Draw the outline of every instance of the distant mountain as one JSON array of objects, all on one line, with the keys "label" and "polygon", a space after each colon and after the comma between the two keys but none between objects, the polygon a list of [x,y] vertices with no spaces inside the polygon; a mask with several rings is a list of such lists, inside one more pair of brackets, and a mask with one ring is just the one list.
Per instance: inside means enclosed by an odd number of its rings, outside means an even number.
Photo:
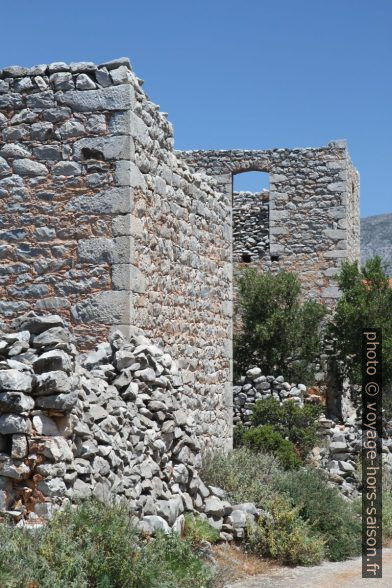
[{"label": "distant mountain", "polygon": [[380,215],[372,216],[361,219],[361,261],[362,265],[368,258],[379,255],[387,266],[387,274],[392,277],[392,212]]}]

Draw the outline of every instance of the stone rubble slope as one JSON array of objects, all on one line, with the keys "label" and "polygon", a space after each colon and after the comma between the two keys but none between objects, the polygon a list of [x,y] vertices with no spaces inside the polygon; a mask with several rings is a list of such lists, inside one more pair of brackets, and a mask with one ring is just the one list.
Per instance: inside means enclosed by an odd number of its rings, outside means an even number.
[{"label": "stone rubble slope", "polygon": [[140,527],[147,532],[182,528],[185,512],[197,512],[219,531],[223,540],[243,537],[247,520],[259,516],[254,504],[230,505],[221,489],[205,485],[199,477],[201,454],[193,417],[186,406],[187,398],[183,393],[181,373],[172,357],[140,334],[127,341],[119,331],[113,332],[108,341],[98,344],[95,351],[84,354],[77,353],[73,336],[61,317],[54,315],[39,316],[32,312],[14,321],[15,332],[1,335],[0,343],[0,513],[13,517],[20,525],[32,523],[38,518],[49,518],[54,510],[92,496],[102,501],[126,501],[138,518]]}]

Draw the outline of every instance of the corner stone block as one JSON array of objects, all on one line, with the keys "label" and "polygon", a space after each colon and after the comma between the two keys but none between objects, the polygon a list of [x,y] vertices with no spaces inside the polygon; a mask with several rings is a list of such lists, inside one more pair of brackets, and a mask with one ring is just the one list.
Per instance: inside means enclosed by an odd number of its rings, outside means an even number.
[{"label": "corner stone block", "polygon": [[141,172],[137,166],[133,162],[128,160],[118,161],[115,165],[115,170],[114,177],[117,184],[121,186],[129,186],[133,188],[140,188],[144,189],[146,186],[143,174]]},{"label": "corner stone block", "polygon": [[130,262],[133,260],[134,248],[134,241],[132,237],[126,236],[121,236],[113,238],[113,264],[125,264]]},{"label": "corner stone block", "polygon": [[77,112],[90,112],[107,110],[111,111],[124,110],[130,109],[135,104],[135,92],[133,87],[129,84],[125,84],[117,86],[104,88],[97,90],[89,90],[81,91],[75,90],[62,93],[62,92],[56,93],[55,97],[59,103],[67,105]]},{"label": "corner stone block", "polygon": [[133,207],[133,191],[128,187],[121,188],[113,188],[96,194],[92,196],[83,195],[75,197],[67,204],[66,208],[68,211],[89,213],[112,214],[123,214],[130,213]]},{"label": "corner stone block", "polygon": [[80,160],[88,159],[88,150],[100,152],[105,160],[130,159],[134,154],[134,148],[130,137],[126,135],[117,135],[110,137],[103,137],[83,138],[74,142],[74,155],[75,159]]},{"label": "corner stone block", "polygon": [[93,323],[95,322],[108,325],[128,325],[132,319],[132,304],[130,294],[125,291],[107,291],[100,292],[72,306],[71,311],[72,317],[76,322],[87,323]]},{"label": "corner stone block", "polygon": [[130,235],[135,237],[142,236],[143,230],[143,224],[141,220],[137,217],[130,214],[121,215],[114,217],[112,223],[112,227],[113,235],[116,236]]},{"label": "corner stone block", "polygon": [[78,244],[78,257],[80,262],[95,264],[111,263],[113,258],[113,253],[114,243],[112,239],[102,238],[92,238],[90,239],[80,240]]},{"label": "corner stone block", "polygon": [[112,274],[112,281],[114,290],[124,290],[142,293],[146,291],[146,280],[140,270],[131,264],[117,264],[113,265]]}]

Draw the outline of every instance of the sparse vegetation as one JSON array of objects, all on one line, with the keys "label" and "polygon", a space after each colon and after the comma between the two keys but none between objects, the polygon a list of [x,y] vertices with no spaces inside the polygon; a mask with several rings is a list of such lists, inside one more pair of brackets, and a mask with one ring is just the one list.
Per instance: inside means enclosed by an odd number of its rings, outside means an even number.
[{"label": "sparse vegetation", "polygon": [[276,494],[268,503],[269,516],[262,517],[257,524],[249,526],[248,533],[250,548],[260,555],[274,558],[287,565],[315,565],[321,562],[325,555],[324,546],[325,541],[299,514],[300,508],[291,506],[289,501],[282,496]]},{"label": "sparse vegetation", "polygon": [[338,489],[328,485],[325,475],[318,469],[303,469],[302,470],[288,473],[277,482],[276,489],[287,496],[293,506],[297,508],[301,517],[310,524],[325,539],[327,557],[333,561],[343,560],[360,553],[361,545],[361,521],[352,505],[340,494]]},{"label": "sparse vegetation", "polygon": [[65,588],[207,588],[212,586],[212,571],[193,553],[190,541],[180,539],[177,534],[159,535],[151,541],[142,541],[133,526],[127,508],[119,506],[108,507],[94,501],[87,501],[75,510],[68,509],[56,515],[46,528],[33,531],[12,528],[4,524],[0,525],[0,585],[4,588]]}]

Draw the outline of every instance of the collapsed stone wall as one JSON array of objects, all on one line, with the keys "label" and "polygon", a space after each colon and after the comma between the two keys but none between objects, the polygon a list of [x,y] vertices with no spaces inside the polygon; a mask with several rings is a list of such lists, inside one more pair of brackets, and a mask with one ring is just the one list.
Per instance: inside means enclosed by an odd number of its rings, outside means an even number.
[{"label": "collapsed stone wall", "polygon": [[306,297],[318,299],[330,305],[334,304],[338,296],[338,289],[334,277],[344,259],[359,259],[358,175],[351,163],[345,141],[336,141],[320,148],[256,150],[188,151],[177,152],[178,156],[184,159],[193,170],[203,170],[217,181],[221,191],[231,197],[233,175],[246,171],[261,171],[270,173],[269,206],[269,255],[260,260],[259,267],[261,271],[282,269],[298,272]]},{"label": "collapsed stone wall", "polygon": [[182,372],[169,354],[140,334],[127,341],[119,331],[114,332],[108,341],[100,343],[95,351],[82,355],[77,351],[72,334],[58,315],[38,316],[32,312],[14,321],[15,331],[0,337],[0,516],[5,514],[24,524],[35,523],[38,518],[49,518],[54,510],[91,496],[107,503],[113,500],[126,502],[145,531],[181,529],[184,512],[200,512],[221,534],[222,539],[242,538],[248,518],[258,514],[254,505],[231,505],[220,488],[207,487],[200,479],[198,470],[201,464],[200,442],[197,438],[195,421],[189,413],[182,383]]},{"label": "collapsed stone wall", "polygon": [[14,66],[0,71],[0,201],[1,223],[0,310],[4,326],[29,309],[55,311],[72,323],[79,344],[88,349],[104,339],[111,328],[118,328],[128,335],[141,329],[177,356],[183,369],[189,409],[196,412],[198,430],[204,443],[231,444],[231,226],[230,219],[231,201],[218,193],[213,179],[190,172],[186,164],[174,155],[172,126],[142,90],[142,82],[132,73],[128,58],[98,65],[91,63],[56,63],[28,68]]}]

